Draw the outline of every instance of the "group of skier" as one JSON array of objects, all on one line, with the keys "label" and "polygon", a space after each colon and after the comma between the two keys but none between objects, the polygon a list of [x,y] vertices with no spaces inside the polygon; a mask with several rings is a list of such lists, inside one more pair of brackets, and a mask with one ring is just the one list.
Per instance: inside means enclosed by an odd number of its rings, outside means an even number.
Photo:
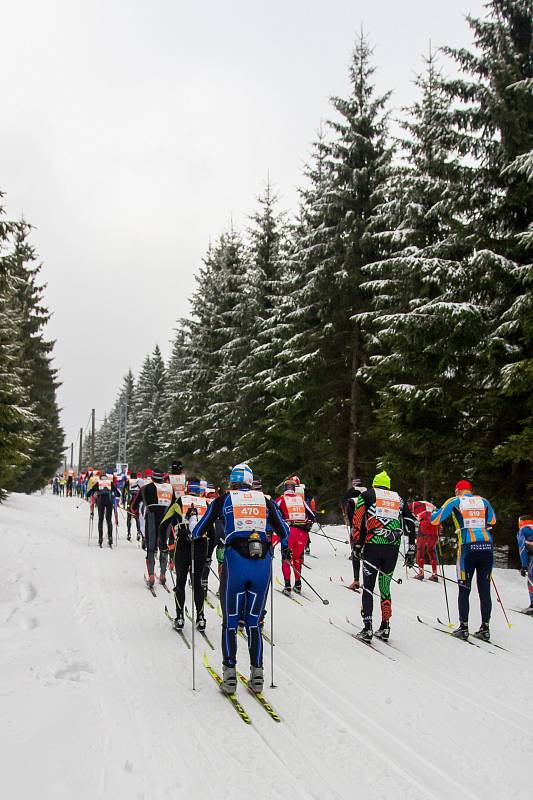
[{"label": "group of skier", "polygon": [[[98,512],[99,546],[103,544],[103,524],[107,523],[108,545],[112,547],[112,516],[121,501],[127,515],[128,540],[134,520],[138,538],[146,552],[146,583],[152,590],[156,580],[166,586],[169,566],[173,577],[176,613],[173,622],[177,631],[182,631],[185,623],[185,588],[190,575],[195,607],[194,622],[201,633],[207,628],[204,608],[212,557],[215,550],[221,579],[219,592],[222,617],[223,692],[233,695],[237,684],[236,660],[238,627],[246,628],[250,660],[249,688],[259,694],[263,687],[263,646],[262,627],[271,580],[274,549],[279,543],[284,581],[283,594],[301,593],[302,567],[309,541],[309,531],[316,518],[314,503],[296,475],[284,480],[282,494],[275,500],[264,494],[249,465],[239,463],[231,471],[225,492],[196,478],[187,478],[182,463],[174,462],[167,473],[151,470],[119,477],[110,472],[90,474],[86,494],[93,515],[95,505]],[[429,580],[438,581],[437,543],[443,520],[452,517],[458,541],[459,626],[452,635],[467,640],[471,583],[475,573],[481,606],[481,627],[474,635],[489,642],[490,630],[493,545],[491,530],[497,519],[489,501],[474,493],[471,482],[464,480],[457,482],[454,495],[439,508],[419,497],[409,502],[391,487],[391,479],[385,470],[375,476],[369,489],[357,478],[343,499],[344,516],[349,527],[354,580],[349,588],[362,591],[362,629],[356,637],[369,644],[374,636],[388,641],[392,614],[391,585],[403,537],[408,538],[404,556],[407,568],[419,567],[415,578],[424,580],[426,558],[432,567]],[[533,519],[521,517],[518,537],[523,575],[528,575],[531,614],[533,610]],[[378,628],[373,625],[373,596],[378,582],[381,617]],[[156,574],[157,553],[160,573]]]}]

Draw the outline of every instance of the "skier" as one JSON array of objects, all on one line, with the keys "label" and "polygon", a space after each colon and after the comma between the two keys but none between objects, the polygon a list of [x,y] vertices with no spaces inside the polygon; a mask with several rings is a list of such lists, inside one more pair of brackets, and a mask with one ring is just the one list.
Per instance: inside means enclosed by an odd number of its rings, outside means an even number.
[{"label": "skier", "polygon": [[142,472],[137,472],[135,477],[131,474],[126,482],[125,491],[125,505],[127,520],[127,540],[131,542],[131,527],[132,519],[135,519],[137,534],[137,541],[140,541],[141,537],[139,518],[139,514],[136,515],[132,512],[131,507],[135,496],[140,489],[142,480]]},{"label": "skier", "polygon": [[169,472],[169,481],[172,485],[176,496],[184,495],[186,492],[187,479],[184,471],[184,467],[182,463],[178,461],[172,463]]},{"label": "skier", "polygon": [[[295,577],[294,589],[295,593],[301,593],[301,581],[302,557],[308,541],[308,528],[316,519],[315,515],[301,494],[297,494],[295,478],[290,478],[285,481],[283,494],[275,500],[285,521],[289,526],[289,547],[292,554],[292,566]],[[291,596],[291,561],[284,559],[282,563],[282,569],[285,582],[283,593]]]},{"label": "skier", "polygon": [[416,562],[419,569],[415,578],[418,580],[424,580],[424,569],[426,554],[431,565],[432,573],[428,580],[438,583],[437,566],[437,544],[441,530],[441,526],[434,527],[431,523],[431,515],[435,510],[435,506],[428,501],[425,501],[418,497],[409,505],[417,524],[416,557]]},{"label": "skier", "polygon": [[351,557],[353,572],[353,582],[347,587],[354,591],[360,589],[360,559],[354,555],[354,549],[356,542],[353,537],[353,521],[357,499],[361,494],[367,490],[360,478],[354,478],[350,488],[341,499],[341,505],[344,517],[349,530],[349,534],[351,550]]},{"label": "skier", "polygon": [[205,631],[206,623],[204,612],[204,604],[205,596],[202,584],[202,576],[207,554],[207,540],[206,536],[191,541],[191,535],[198,523],[207,512],[207,502],[204,496],[205,490],[198,479],[193,478],[187,482],[187,491],[185,495],[176,497],[161,522],[164,537],[169,536],[169,551],[173,557],[176,578],[175,593],[176,616],[174,624],[177,630],[182,630],[184,626],[185,592],[187,578],[190,571],[192,576],[192,559],[194,559],[194,584],[193,589],[197,628],[201,631]]},{"label": "skier", "polygon": [[144,534],[146,549],[146,557],[147,581],[148,585],[153,587],[155,580],[155,553],[159,549],[160,574],[159,582],[165,585],[168,554],[167,542],[163,531],[160,526],[165,515],[175,499],[173,489],[169,482],[165,481],[163,473],[150,470],[150,480],[145,480],[142,486],[132,501],[132,513],[142,513],[140,506],[143,504],[144,518]]},{"label": "skier", "polygon": [[521,563],[521,575],[528,578],[528,588],[530,604],[523,612],[529,615],[533,615],[533,518],[530,516],[521,516],[518,521],[519,527],[517,538]]},{"label": "skier", "polygon": [[372,488],[366,490],[357,498],[353,524],[354,553],[355,557],[363,560],[363,579],[362,614],[364,627],[356,637],[365,642],[370,642],[373,635],[372,621],[373,601],[373,592],[378,573],[381,599],[381,624],[375,635],[385,641],[389,640],[392,611],[390,585],[398,557],[400,539],[406,527],[409,539],[409,545],[405,562],[410,566],[414,565],[415,545],[415,523],[406,501],[397,493],[390,490],[390,478],[385,470],[374,476]]},{"label": "skier", "polygon": [[[98,512],[98,522],[99,544],[101,549],[103,545],[103,531],[104,515],[107,525],[108,545],[111,549],[113,545],[113,537],[112,518],[114,503],[114,498],[119,496],[118,490],[114,484],[112,471],[111,474],[97,475],[90,489],[87,494],[88,498],[94,497],[96,500],[96,504]],[[91,502],[91,517],[94,512],[94,499]]]},{"label": "skier", "polygon": [[260,491],[253,489],[253,472],[247,464],[237,464],[231,471],[229,478],[229,491],[214,500],[192,534],[194,539],[202,537],[219,517],[223,520],[225,528],[225,542],[224,559],[220,587],[220,594],[223,617],[222,632],[223,676],[221,690],[231,695],[236,691],[237,678],[236,671],[237,629],[239,620],[244,619],[247,631],[250,661],[250,673],[249,688],[259,694],[263,687],[263,642],[260,624],[267,598],[272,568],[272,545],[266,531],[269,525],[280,538],[282,559],[290,560],[290,550],[288,546],[289,530],[275,502]]},{"label": "skier", "polygon": [[451,633],[458,638],[468,639],[469,600],[472,580],[475,572],[480,602],[481,618],[481,628],[473,635],[486,641],[490,640],[490,619],[492,607],[490,586],[493,563],[493,542],[489,527],[496,523],[496,518],[490,502],[486,499],[473,493],[472,484],[467,480],[459,480],[455,487],[455,496],[445,501],[441,508],[431,514],[431,523],[436,526],[452,515],[458,541],[457,562],[459,627]]}]

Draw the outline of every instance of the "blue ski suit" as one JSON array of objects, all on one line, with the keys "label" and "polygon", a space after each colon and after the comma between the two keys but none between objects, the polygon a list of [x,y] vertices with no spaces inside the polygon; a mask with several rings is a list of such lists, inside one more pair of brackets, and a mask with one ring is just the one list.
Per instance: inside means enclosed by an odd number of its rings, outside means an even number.
[{"label": "blue ski suit", "polygon": [[530,604],[533,608],[533,524],[529,525],[525,525],[519,529],[517,536],[520,558],[522,567],[527,570],[528,584],[528,588]]},{"label": "blue ski suit", "polygon": [[[289,529],[275,503],[258,491],[254,491],[243,485],[238,487],[215,499],[194,529],[192,536],[193,540],[209,533],[218,518],[223,521],[225,533],[225,547],[220,584],[220,596],[223,619],[222,630],[222,642],[223,664],[227,666],[235,666],[237,649],[237,630],[239,621],[243,619],[246,627],[251,665],[261,667],[263,662],[263,643],[260,624],[268,595],[272,565],[272,547],[269,533],[271,529],[279,536],[282,549],[288,546]],[[256,555],[252,555],[249,543],[253,538],[257,544]]]},{"label": "blue ski suit", "polygon": [[452,517],[458,539],[457,562],[457,577],[459,586],[458,607],[460,621],[468,624],[469,612],[469,602],[472,580],[475,572],[480,602],[481,619],[483,623],[489,624],[492,608],[490,586],[493,564],[493,543],[490,529],[496,522],[496,516],[489,501],[471,492],[466,492],[459,496],[449,498],[440,509],[435,510],[431,516],[431,523],[439,526],[447,517]]}]

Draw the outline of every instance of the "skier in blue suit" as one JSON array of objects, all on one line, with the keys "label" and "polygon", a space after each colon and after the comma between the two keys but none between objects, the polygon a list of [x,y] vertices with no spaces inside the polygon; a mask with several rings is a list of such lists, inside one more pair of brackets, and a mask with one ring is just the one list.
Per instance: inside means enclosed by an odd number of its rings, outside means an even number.
[{"label": "skier in blue suit", "polygon": [[528,588],[530,603],[529,607],[523,611],[529,615],[533,615],[533,519],[531,515],[519,517],[519,529],[517,535],[518,544],[521,563],[521,575],[528,578]]},{"label": "skier in blue suit", "polygon": [[244,619],[248,638],[250,658],[250,674],[249,687],[258,694],[263,689],[263,643],[260,622],[263,616],[269,588],[272,565],[272,548],[270,532],[274,531],[279,536],[282,557],[290,560],[291,554],[288,544],[289,529],[282,517],[276,504],[261,491],[253,489],[253,472],[247,464],[239,464],[232,469],[229,479],[229,491],[214,500],[193,531],[193,540],[208,532],[218,519],[223,520],[225,532],[225,547],[220,584],[220,595],[223,618],[222,633],[223,671],[222,691],[228,694],[235,693],[237,683],[236,666],[238,620]]}]

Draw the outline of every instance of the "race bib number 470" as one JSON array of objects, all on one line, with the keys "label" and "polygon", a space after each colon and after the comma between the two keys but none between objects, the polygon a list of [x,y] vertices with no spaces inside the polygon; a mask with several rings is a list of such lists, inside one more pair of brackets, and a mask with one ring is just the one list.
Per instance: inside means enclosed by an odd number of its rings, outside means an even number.
[{"label": "race bib number 470", "polygon": [[254,491],[231,491],[231,496],[233,511],[235,531],[252,531],[265,532],[267,513],[266,504],[262,493]]}]

